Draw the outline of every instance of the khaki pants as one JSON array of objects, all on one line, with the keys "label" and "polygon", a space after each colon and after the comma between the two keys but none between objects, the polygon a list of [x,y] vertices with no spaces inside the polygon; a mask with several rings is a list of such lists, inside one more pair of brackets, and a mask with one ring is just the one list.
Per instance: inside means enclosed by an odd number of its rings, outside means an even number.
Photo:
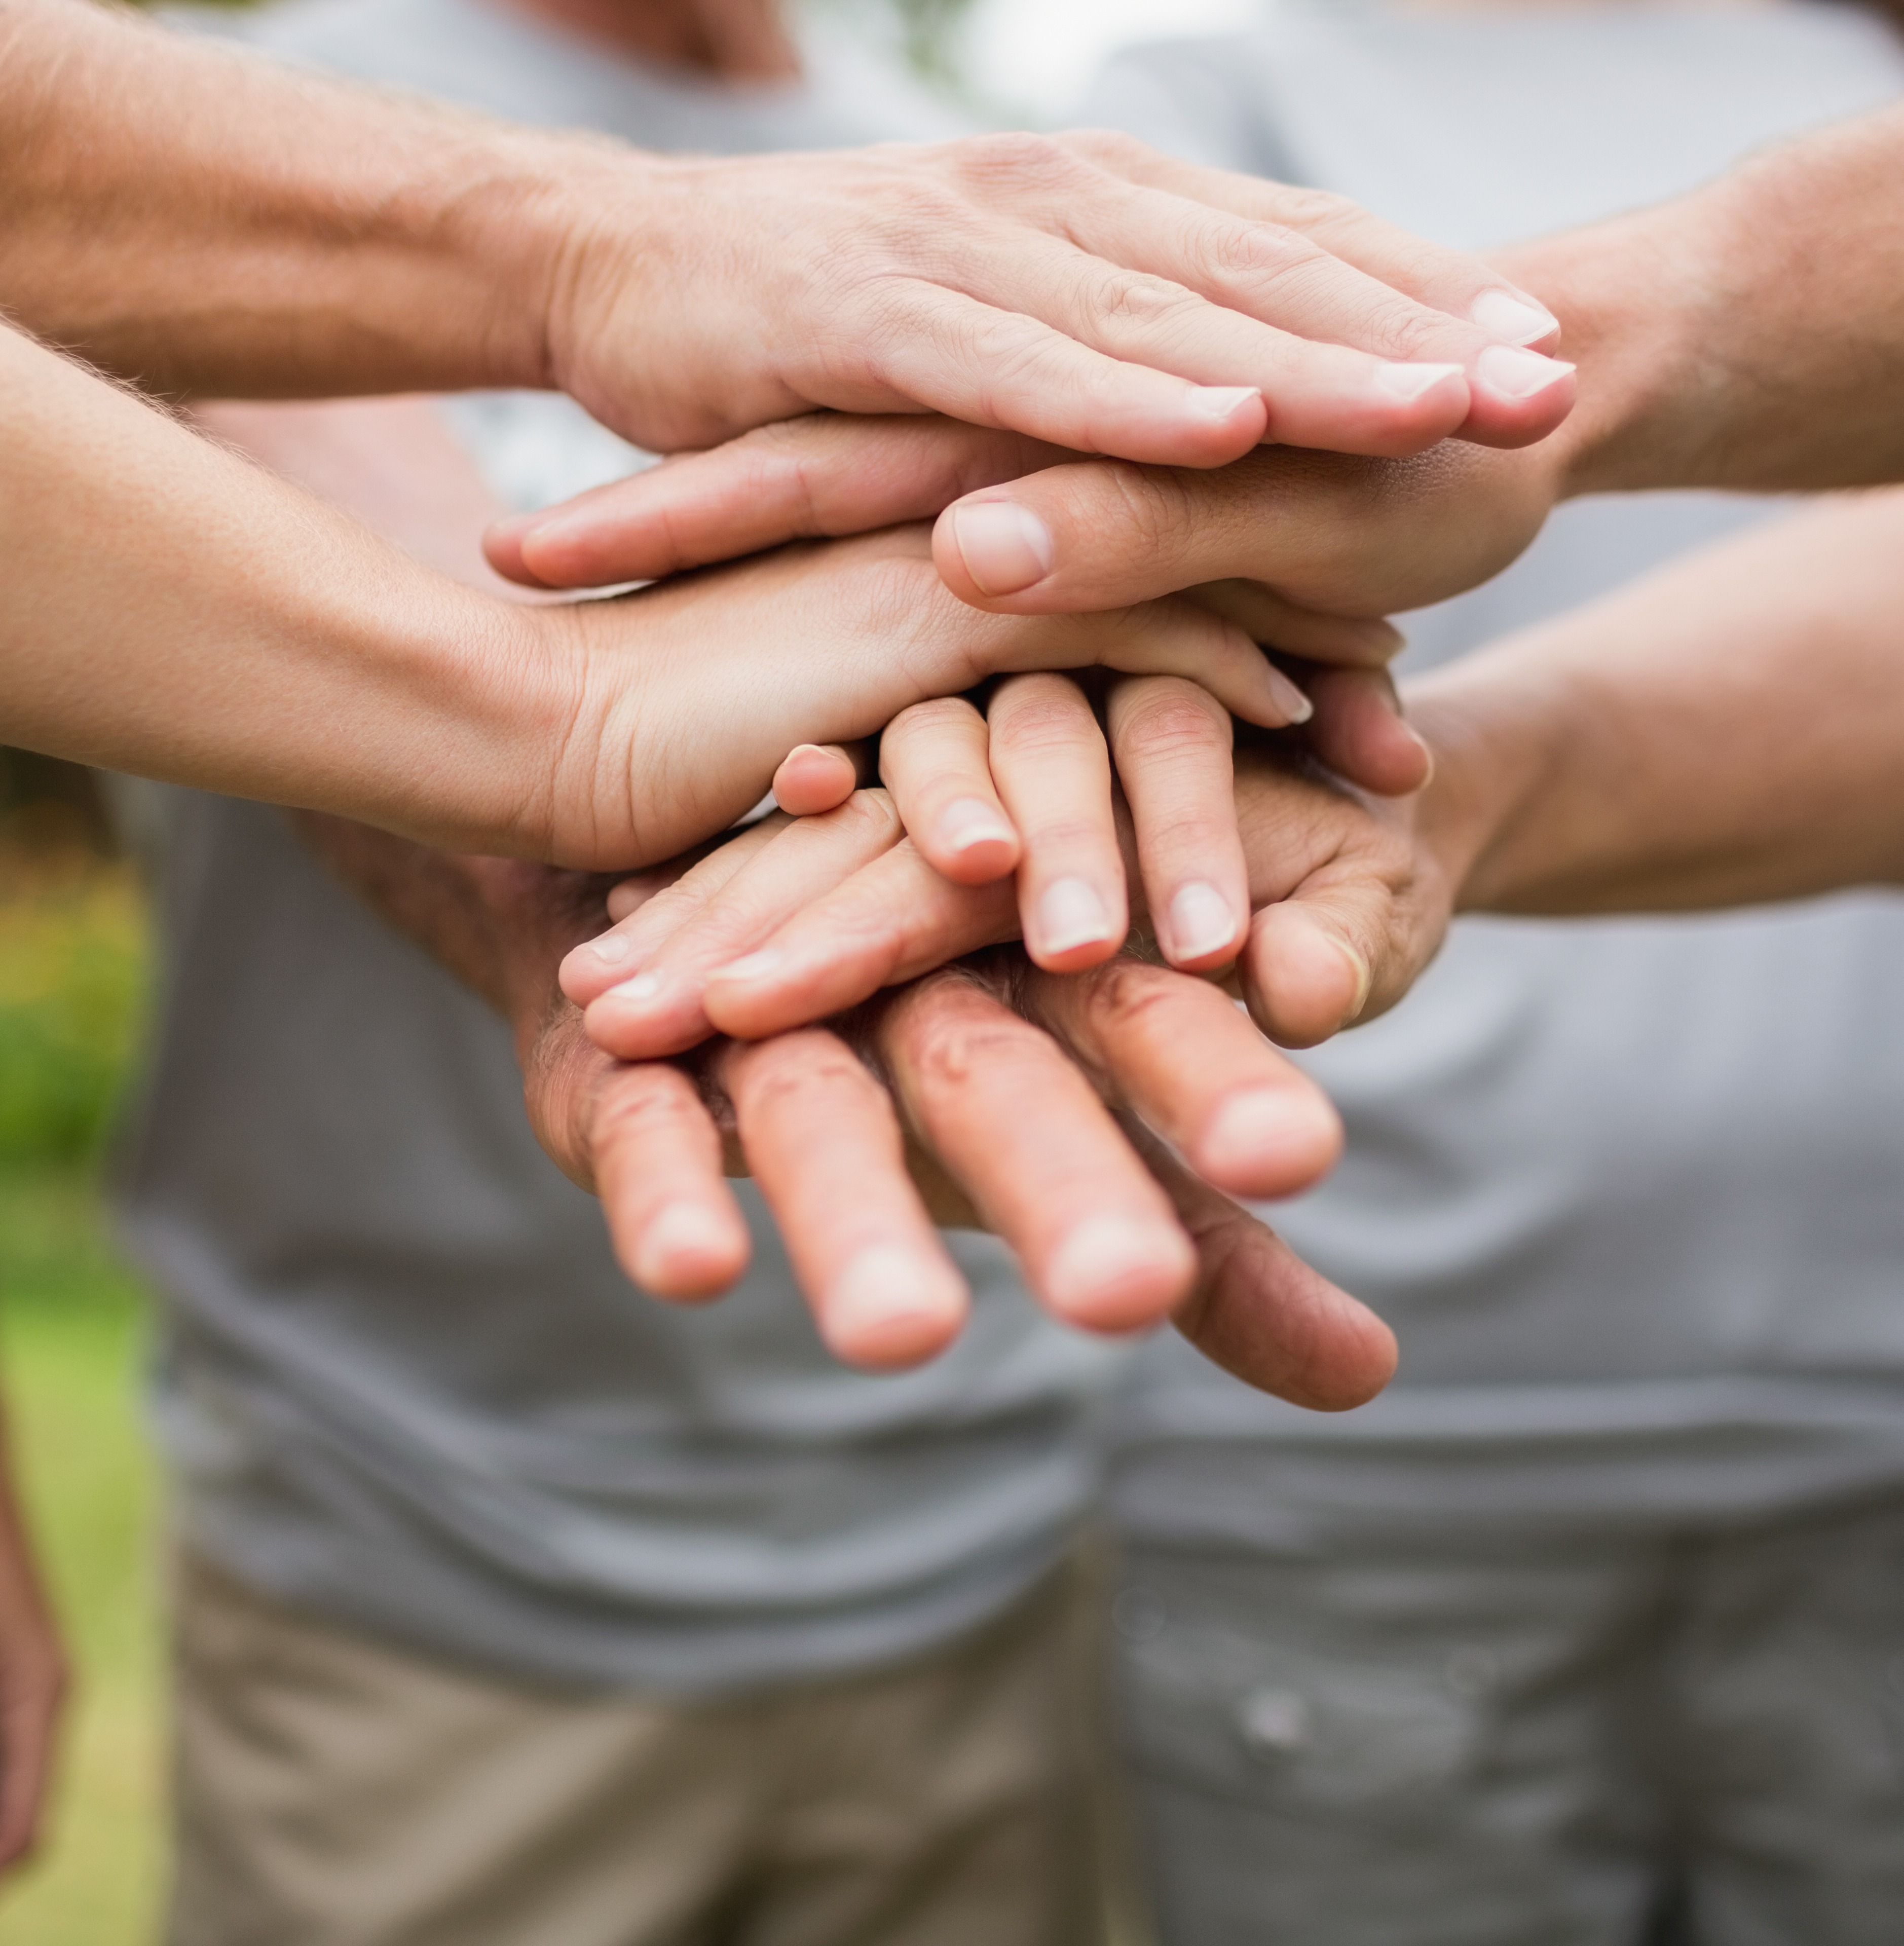
[{"label": "khaki pants", "polygon": [[1099,1781],[1092,1577],[1068,1568],[990,1626],[941,1651],[871,1673],[703,1704],[535,1691],[428,1660],[278,1606],[200,1561],[181,1569],[178,1624],[178,1866],[170,1946],[1096,1946],[1103,1935],[1095,1793]]}]

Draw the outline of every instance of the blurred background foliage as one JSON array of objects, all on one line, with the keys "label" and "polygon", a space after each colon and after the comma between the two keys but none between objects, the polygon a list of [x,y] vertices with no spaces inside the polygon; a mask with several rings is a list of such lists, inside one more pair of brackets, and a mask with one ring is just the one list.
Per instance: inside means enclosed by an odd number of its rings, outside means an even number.
[{"label": "blurred background foliage", "polygon": [[138,1033],[148,968],[144,904],[129,865],[115,854],[92,779],[73,767],[0,750],[0,1347],[13,1456],[79,1676],[60,1774],[39,1860],[0,1888],[0,1946],[149,1946],[156,1937],[162,1883],[162,1773],[155,1482],[136,1404],[143,1319],[138,1285],[112,1252],[97,1180],[102,1148]]}]

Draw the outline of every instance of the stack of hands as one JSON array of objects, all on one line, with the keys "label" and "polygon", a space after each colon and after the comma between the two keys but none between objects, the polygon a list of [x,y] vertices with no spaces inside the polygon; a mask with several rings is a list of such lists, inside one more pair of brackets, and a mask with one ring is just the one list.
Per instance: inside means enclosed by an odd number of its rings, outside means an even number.
[{"label": "stack of hands", "polygon": [[[1311,1042],[1397,996],[1485,861],[1504,901],[1499,818],[1552,715],[1528,718],[1437,784],[1382,671],[1399,639],[1382,618],[1474,586],[1515,557],[1569,494],[1682,484],[1805,488],[1899,477],[1904,336],[1894,331],[1896,115],[1833,130],[1674,205],[1485,264],[1398,233],[1337,199],[1179,164],[1120,137],[1002,137],[846,155],[678,160],[490,124],[280,71],[63,0],[26,0],[11,20],[0,115],[20,136],[0,176],[0,409],[9,448],[0,511],[19,570],[0,591],[0,686],[14,739],[56,754],[359,820],[440,852],[443,950],[516,1021],[542,1138],[572,1175],[600,1189],[626,1266],[658,1294],[706,1297],[738,1274],[746,1244],[722,1163],[757,1175],[830,1344],[871,1365],[926,1358],[956,1333],[966,1297],[932,1222],[979,1220],[1011,1241],[1042,1300],[1076,1324],[1125,1332],[1171,1317],[1230,1370],[1314,1406],[1354,1404],[1383,1382],[1394,1348],[1378,1320],[1307,1271],[1232,1199],[1290,1194],[1327,1169],[1340,1139],[1330,1107],[1268,1042]],[[192,400],[558,387],[667,464],[490,536],[495,569],[545,592],[653,582],[617,600],[508,603],[455,585],[48,348],[57,343],[147,388]],[[1592,882],[1582,820],[1555,814],[1556,871]],[[377,860],[334,829],[323,840],[376,894]],[[1793,885],[1847,866],[1794,844]],[[1593,381],[1578,410],[1556,315]],[[774,780],[783,811],[728,836]]]},{"label": "stack of hands", "polygon": [[[889,1367],[932,1356],[958,1332],[969,1296],[934,1225],[979,1223],[1012,1243],[1039,1299],[1071,1324],[1118,1333],[1174,1319],[1205,1353],[1250,1382],[1317,1407],[1358,1404],[1386,1382],[1396,1353],[1385,1325],[1303,1265],[1235,1199],[1290,1195],[1327,1172],[1342,1138],[1327,1098],[1264,1038],[1308,1044],[1380,1003],[1355,926],[1354,877],[1318,870],[1352,833],[1375,872],[1405,869],[1398,800],[1427,782],[1428,749],[1401,717],[1384,666],[1402,639],[1380,615],[1464,586],[1522,547],[1553,497],[1558,457],[1510,468],[1451,559],[1439,515],[1471,474],[1438,452],[1408,471],[1272,445],[1213,468],[1110,461],[947,417],[823,413],[775,423],[488,533],[490,563],[512,580],[547,590],[659,582],[632,596],[565,611],[578,629],[617,626],[632,602],[696,693],[649,703],[651,716],[706,726],[643,776],[630,824],[657,853],[744,811],[776,755],[772,816],[612,885],[607,930],[566,953],[558,1003],[517,1005],[533,1118],[552,1155],[601,1197],[623,1265],[657,1295],[690,1302],[718,1294],[745,1268],[747,1231],[722,1172],[750,1171],[771,1205],[827,1342],[849,1361]],[[1120,165],[1193,178],[1182,189],[1295,214],[1408,289],[1405,296],[1345,260],[1311,253],[1293,304],[1232,286],[1220,295],[1296,328],[1458,354],[1443,365],[1386,366],[1373,386],[1340,386],[1346,352],[1297,339],[1275,391],[1278,430],[1366,456],[1433,446],[1442,434],[1495,449],[1532,446],[1572,403],[1572,366],[1547,357],[1559,328],[1544,308],[1481,264],[1399,239],[1345,205],[1119,152]],[[1212,369],[1260,360],[1276,336],[1241,310],[1213,314],[1213,340],[1258,338]],[[845,740],[785,746],[793,724],[830,723]]]}]

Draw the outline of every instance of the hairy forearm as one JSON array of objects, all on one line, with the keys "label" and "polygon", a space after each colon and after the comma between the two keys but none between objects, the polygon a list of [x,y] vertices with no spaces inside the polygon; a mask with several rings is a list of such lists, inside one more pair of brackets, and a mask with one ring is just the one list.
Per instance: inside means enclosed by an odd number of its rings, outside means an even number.
[{"label": "hairy forearm", "polygon": [[1754,491],[1811,490],[1892,483],[1904,474],[1904,110],[1887,110],[1777,147],[1703,189],[1660,208],[1558,236],[1510,253],[1503,264],[1562,318],[1566,354],[1581,360],[1579,403],[1556,438],[1571,493],[1708,486]]},{"label": "hairy forearm", "polygon": [[563,267],[572,187],[591,174],[589,144],[522,132],[428,103],[307,76],[81,0],[6,0],[0,7],[0,289],[13,315],[29,328],[150,389],[174,395],[274,397],[549,383],[549,310]]},{"label": "hairy forearm", "polygon": [[1437,752],[1439,769],[1426,817],[1431,842],[1451,858],[1465,908],[1530,913],[1684,909],[1784,899],[1862,883],[1904,882],[1904,652],[1895,620],[1904,594],[1904,495],[1891,491],[1834,503],[1695,556],[1603,601],[1425,678],[1411,691],[1411,709]]},{"label": "hairy forearm", "polygon": [[546,793],[573,706],[573,676],[551,635],[557,619],[470,592],[420,567],[351,520],[21,335],[0,326],[0,530],[8,535],[10,567],[0,593],[0,705],[10,741],[82,761],[224,792],[342,812],[427,837],[536,852],[548,843]]}]

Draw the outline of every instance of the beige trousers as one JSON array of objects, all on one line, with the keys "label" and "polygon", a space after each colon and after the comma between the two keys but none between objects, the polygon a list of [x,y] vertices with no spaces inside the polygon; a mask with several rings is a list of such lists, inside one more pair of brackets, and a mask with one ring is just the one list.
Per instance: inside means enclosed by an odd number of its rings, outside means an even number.
[{"label": "beige trousers", "polygon": [[181,1566],[178,1617],[178,1864],[169,1946],[1096,1946],[1102,1938],[1096,1605],[1087,1574],[1068,1568],[978,1634],[904,1665],[740,1699],[700,1703],[537,1691],[427,1660],[270,1602],[200,1561]]}]

